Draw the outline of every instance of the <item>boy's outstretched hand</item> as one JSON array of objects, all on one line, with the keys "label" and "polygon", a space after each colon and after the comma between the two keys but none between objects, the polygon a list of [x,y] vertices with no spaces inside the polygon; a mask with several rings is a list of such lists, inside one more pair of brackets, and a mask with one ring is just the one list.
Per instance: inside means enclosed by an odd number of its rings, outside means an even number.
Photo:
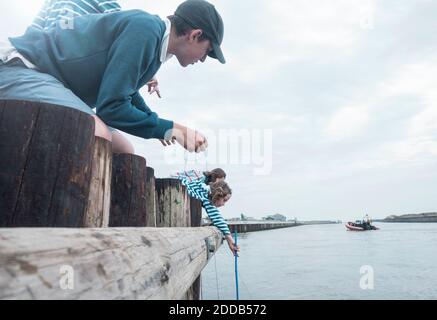
[{"label": "boy's outstretched hand", "polygon": [[[208,146],[207,138],[204,135],[197,131],[181,125],[175,122],[173,129],[171,133],[171,137],[163,140],[169,145],[175,141],[177,142],[187,150],[190,152],[194,152],[199,153],[197,152],[205,151]],[[164,146],[166,144],[161,141],[161,142]]]}]

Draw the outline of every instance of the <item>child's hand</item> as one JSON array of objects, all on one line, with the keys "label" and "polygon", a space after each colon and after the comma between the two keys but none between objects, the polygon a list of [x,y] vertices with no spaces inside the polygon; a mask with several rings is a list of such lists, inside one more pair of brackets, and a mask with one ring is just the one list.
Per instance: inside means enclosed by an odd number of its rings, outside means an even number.
[{"label": "child's hand", "polygon": [[240,246],[235,244],[233,239],[231,235],[226,235],[226,237],[225,237],[227,241],[228,245],[230,249],[234,255],[238,256],[238,251],[240,251]]},{"label": "child's hand", "polygon": [[155,91],[157,95],[160,99],[161,98],[160,91],[158,85],[158,80],[154,77],[153,79],[148,82],[147,83],[148,87],[148,91],[150,94],[151,96]]}]

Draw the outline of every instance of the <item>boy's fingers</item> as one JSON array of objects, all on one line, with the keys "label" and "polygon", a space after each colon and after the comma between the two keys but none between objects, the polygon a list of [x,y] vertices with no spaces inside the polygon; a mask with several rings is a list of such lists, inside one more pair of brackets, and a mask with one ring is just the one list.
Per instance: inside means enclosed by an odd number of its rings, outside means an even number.
[{"label": "boy's fingers", "polygon": [[206,146],[204,142],[200,142],[199,146],[198,147],[198,152],[204,151],[206,150]]},{"label": "boy's fingers", "polygon": [[161,98],[161,96],[159,90],[155,89],[154,88],[151,92],[150,90],[150,95],[153,95],[151,94],[156,93],[159,98]]},{"label": "boy's fingers", "polygon": [[169,145],[167,141],[163,139],[159,139],[159,140],[163,146],[165,146]]}]

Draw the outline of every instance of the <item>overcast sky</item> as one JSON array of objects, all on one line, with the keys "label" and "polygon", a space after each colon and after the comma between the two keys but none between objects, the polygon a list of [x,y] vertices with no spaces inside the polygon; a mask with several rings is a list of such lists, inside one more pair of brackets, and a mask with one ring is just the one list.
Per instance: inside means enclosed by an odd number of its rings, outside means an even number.
[{"label": "overcast sky", "polygon": [[[175,58],[163,65],[158,74],[162,99],[143,93],[148,105],[162,117],[193,126],[207,133],[211,148],[206,156],[187,155],[187,165],[181,147],[163,147],[157,140],[144,140],[129,136],[139,154],[145,157],[149,166],[154,167],[156,176],[165,177],[176,170],[222,167],[228,174],[228,180],[233,190],[233,197],[221,211],[227,219],[243,213],[254,218],[276,213],[304,220],[315,219],[331,219],[354,220],[367,213],[373,217],[384,217],[388,215],[437,211],[437,18],[437,2],[430,0],[329,0],[277,0],[273,1],[245,0],[212,1],[221,14],[225,24],[225,36],[222,46],[227,62],[224,66],[210,58],[203,64],[182,68]],[[0,37],[21,34],[37,12],[43,0],[17,0],[0,3]],[[164,17],[172,13],[180,1],[153,1],[119,0],[124,9],[138,8]],[[235,142],[225,137],[238,129],[242,138]],[[237,145],[242,154],[231,150]]]}]

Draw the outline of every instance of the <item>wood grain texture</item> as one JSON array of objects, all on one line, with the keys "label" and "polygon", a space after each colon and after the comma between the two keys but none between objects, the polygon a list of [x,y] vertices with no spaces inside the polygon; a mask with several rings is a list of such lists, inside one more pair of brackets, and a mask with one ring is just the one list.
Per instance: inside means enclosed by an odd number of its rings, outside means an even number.
[{"label": "wood grain texture", "polygon": [[155,182],[154,169],[147,166],[146,171],[146,195],[145,193],[146,200],[145,198],[146,204],[146,226],[151,227],[156,227],[156,205],[155,198],[156,200],[155,193]]},{"label": "wood grain texture", "polygon": [[146,226],[147,216],[147,204],[146,199],[147,179],[146,160],[140,156],[129,154],[113,154],[113,162],[111,192],[111,204],[109,226],[113,227],[134,226]]},{"label": "wood grain texture", "polygon": [[[29,228],[5,228],[0,230],[0,299],[183,299],[189,287],[198,277],[207,262],[207,241],[214,243],[216,249],[221,245],[221,233],[213,227],[195,228]],[[63,272],[63,266],[68,266],[73,271],[68,276],[74,289],[65,289],[67,274]]]},{"label": "wood grain texture", "polygon": [[34,102],[8,100],[0,102],[0,227],[76,227],[83,226],[84,217],[88,202],[94,141],[94,121],[91,116],[75,109]]},{"label": "wood grain texture", "polygon": [[108,227],[109,223],[109,214],[111,199],[111,188],[112,166],[112,143],[109,141],[100,137],[95,137],[94,151],[92,165],[90,186],[90,190],[87,209],[84,219],[84,227]]}]

